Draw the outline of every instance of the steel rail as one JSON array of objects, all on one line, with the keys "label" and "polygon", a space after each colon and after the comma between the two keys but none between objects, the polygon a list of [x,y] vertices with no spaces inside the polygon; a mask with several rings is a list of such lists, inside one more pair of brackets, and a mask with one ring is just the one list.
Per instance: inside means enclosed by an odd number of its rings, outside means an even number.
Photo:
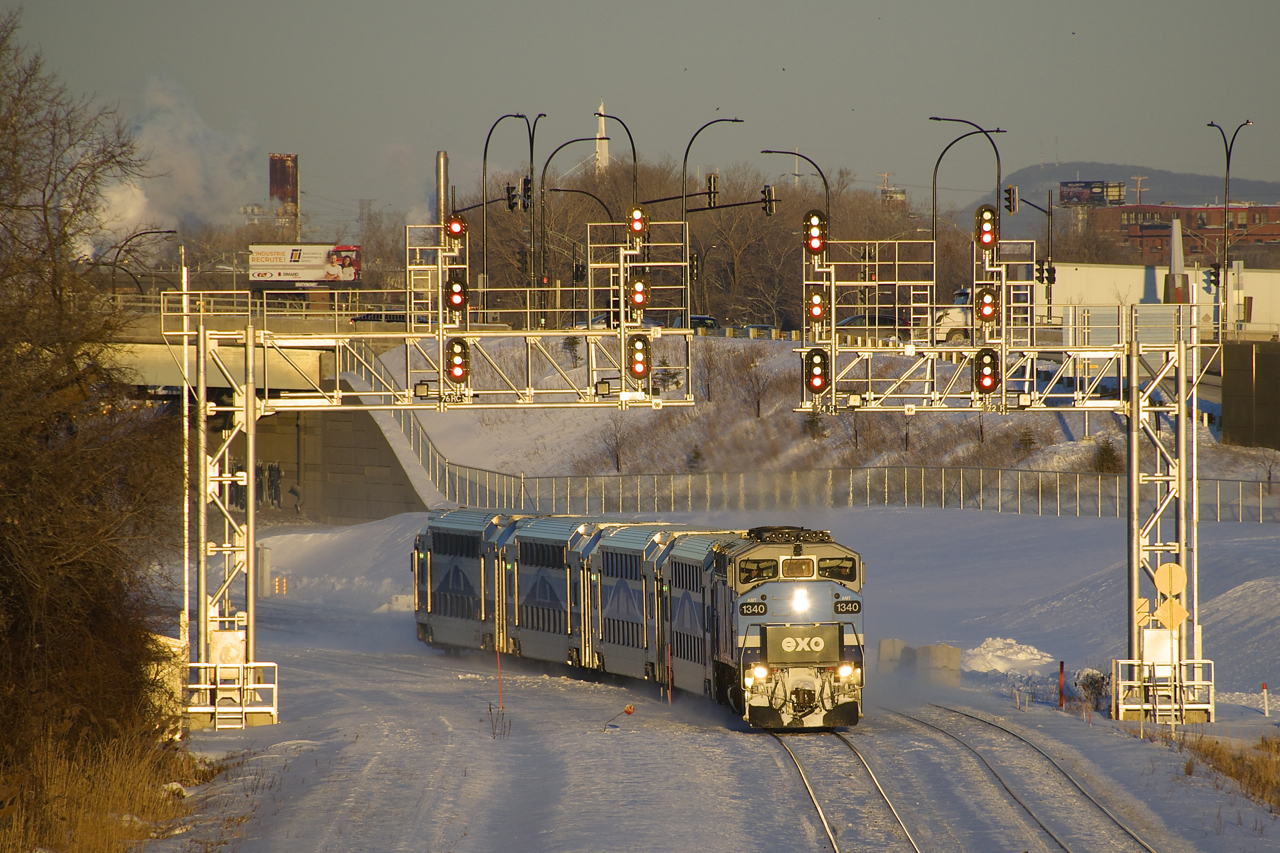
[{"label": "steel rail", "polygon": [[981,722],[998,729],[1025,743],[1043,756],[1071,782],[1073,786],[1092,802],[1129,836],[1149,853],[1156,853],[1155,849],[1148,844],[1114,814],[1085,789],[1081,783],[1055,759],[1033,742],[1005,727],[988,719],[953,708],[929,703],[934,707],[960,715]]},{"label": "steel rail", "polygon": [[831,733],[848,747],[860,761],[888,807],[902,829],[913,849],[918,853],[924,853],[911,835],[903,819],[899,814],[865,758],[853,744],[850,740],[838,732],[832,731]]},{"label": "steel rail", "polygon": [[1074,853],[1035,813],[1026,802],[1017,795],[1003,778],[979,751],[960,737],[938,726],[904,712],[885,709],[894,714],[914,721],[955,740],[975,755],[1008,793],[1044,831],[1052,839],[1067,853]]},{"label": "steel rail", "polygon": [[815,793],[797,757],[780,735],[772,731],[767,732],[786,750],[796,767],[802,781],[815,808],[834,852],[839,853],[839,848],[834,834]]}]

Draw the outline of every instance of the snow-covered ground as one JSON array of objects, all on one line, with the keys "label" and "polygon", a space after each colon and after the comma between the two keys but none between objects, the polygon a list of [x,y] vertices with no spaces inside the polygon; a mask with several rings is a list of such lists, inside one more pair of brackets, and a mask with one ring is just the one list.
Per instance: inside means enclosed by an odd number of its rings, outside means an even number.
[{"label": "snow-covered ground", "polygon": [[[383,607],[410,589],[409,550],[422,516],[407,515],[350,528],[275,530],[262,537],[275,571],[289,578],[288,595],[260,602],[259,657],[280,662],[282,724],[239,732],[194,732],[194,747],[213,754],[248,751],[243,764],[199,793],[211,807],[190,831],[157,845],[162,850],[196,849],[221,832],[241,851],[752,850],[823,849],[822,834],[784,753],[704,698],[679,694],[671,706],[644,682],[573,679],[564,668],[504,659],[500,683],[494,656],[476,653],[450,658],[415,642],[412,614]],[[1124,521],[1036,518],[964,511],[875,509],[805,513],[796,518],[762,513],[699,514],[675,518],[738,527],[763,523],[795,523],[832,530],[836,538],[862,551],[867,565],[867,628],[873,651],[877,638],[895,636],[913,645],[944,641],[971,651],[986,647],[986,664],[1037,657],[1105,670],[1124,635]],[[1185,754],[1123,734],[1096,716],[1092,725],[1042,704],[1017,712],[1003,680],[968,672],[964,689],[941,695],[872,675],[868,689],[869,714],[850,735],[885,772],[910,774],[911,756],[930,747],[875,707],[910,708],[941,698],[1004,718],[1055,750],[1098,792],[1135,821],[1159,850],[1275,850],[1280,845],[1277,819],[1197,764],[1187,776]],[[1280,639],[1274,607],[1280,587],[1280,527],[1207,524],[1201,530],[1206,653],[1217,661],[1218,684],[1243,694],[1221,708],[1216,731],[1245,739],[1280,730],[1252,704],[1261,682],[1280,680]],[[950,826],[957,838],[991,831],[957,815],[961,802],[940,793],[930,800],[906,802],[908,821],[922,827]],[[854,820],[839,828],[842,849],[883,849],[884,834]],[[871,801],[848,812],[878,815]],[[630,702],[637,712],[607,723]],[[1021,838],[1009,837],[1008,850],[1027,849]],[[840,773],[860,774],[852,762]]]}]

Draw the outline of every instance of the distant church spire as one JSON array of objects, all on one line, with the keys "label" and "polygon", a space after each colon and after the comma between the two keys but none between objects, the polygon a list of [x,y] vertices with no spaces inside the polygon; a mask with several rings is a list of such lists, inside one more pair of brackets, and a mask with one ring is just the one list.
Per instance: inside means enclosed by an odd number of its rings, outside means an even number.
[{"label": "distant church spire", "polygon": [[[600,116],[598,119],[596,150],[596,171],[598,175],[602,174],[607,168],[609,161],[608,139],[606,137],[604,116]],[[598,112],[604,114],[604,103],[602,98]]]}]

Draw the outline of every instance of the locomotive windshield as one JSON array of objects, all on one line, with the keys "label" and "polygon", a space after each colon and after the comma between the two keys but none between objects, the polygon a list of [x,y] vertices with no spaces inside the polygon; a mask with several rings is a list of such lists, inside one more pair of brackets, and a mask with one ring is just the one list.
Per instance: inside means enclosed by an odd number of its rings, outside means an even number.
[{"label": "locomotive windshield", "polygon": [[743,559],[738,562],[740,583],[745,584],[776,578],[778,573],[778,563],[776,559]]},{"label": "locomotive windshield", "polygon": [[782,566],[783,572],[783,576],[789,578],[806,578],[812,576],[813,566],[812,562],[807,559],[799,558],[801,559],[785,559]]},{"label": "locomotive windshield", "polygon": [[819,576],[839,581],[856,582],[856,560],[851,557],[840,557],[838,558],[820,558],[818,562]]}]

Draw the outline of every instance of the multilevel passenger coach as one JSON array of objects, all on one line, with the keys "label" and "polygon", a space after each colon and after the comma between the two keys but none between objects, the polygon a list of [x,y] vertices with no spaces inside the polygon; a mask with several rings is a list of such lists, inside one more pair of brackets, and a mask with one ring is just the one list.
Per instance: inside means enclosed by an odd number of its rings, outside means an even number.
[{"label": "multilevel passenger coach", "polygon": [[432,513],[415,540],[413,566],[418,639],[445,650],[482,649],[654,681],[665,687],[706,694],[731,707],[752,725],[770,728],[805,728],[855,725],[861,717],[864,650],[862,603],[863,566],[859,554],[833,541],[827,532],[794,527],[762,527],[744,531],[716,530],[646,521],[622,521],[600,517],[540,516],[467,509]]}]

